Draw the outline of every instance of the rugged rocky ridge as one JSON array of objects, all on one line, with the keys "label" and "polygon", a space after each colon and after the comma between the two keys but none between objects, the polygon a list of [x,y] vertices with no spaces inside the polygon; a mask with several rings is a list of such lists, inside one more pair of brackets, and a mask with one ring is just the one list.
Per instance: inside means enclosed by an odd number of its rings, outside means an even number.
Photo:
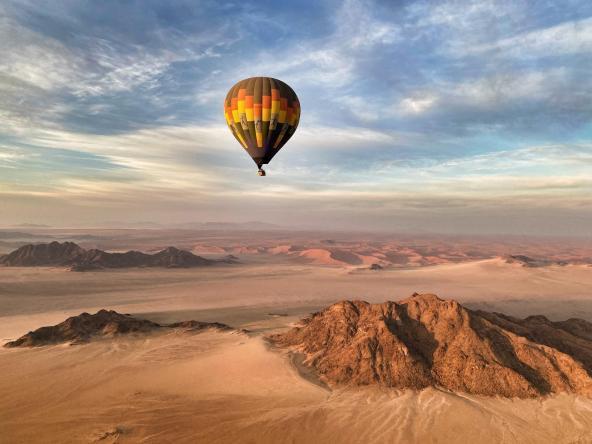
[{"label": "rugged rocky ridge", "polygon": [[569,261],[549,260],[550,259],[533,258],[528,256],[522,255],[509,255],[505,257],[505,262],[511,264],[516,263],[528,268],[535,268],[548,266],[553,265],[557,265],[564,266],[569,264]]},{"label": "rugged rocky ridge", "polygon": [[220,263],[236,263],[236,258],[227,257],[219,260],[212,260],[197,256],[190,252],[178,249],[174,247],[169,247],[155,254],[148,254],[137,251],[130,251],[123,253],[111,253],[96,249],[86,250],[72,242],[52,242],[48,244],[36,244],[26,245],[6,255],[0,257],[0,265],[9,266],[60,266],[69,267],[74,271],[84,271],[108,268],[151,267],[184,268],[204,266]]},{"label": "rugged rocky ridge", "polygon": [[592,324],[580,319],[554,323],[540,316],[520,320],[499,314],[468,310],[454,300],[443,300],[432,294],[416,295],[402,301],[371,304],[361,301],[342,301],[314,314],[286,333],[269,336],[272,343],[304,355],[304,364],[315,370],[322,381],[333,387],[347,385],[379,385],[391,387],[420,389],[429,386],[439,386],[450,390],[486,395],[499,395],[507,397],[532,397],[560,392],[569,392],[592,395]]},{"label": "rugged rocky ridge", "polygon": [[147,320],[135,318],[129,315],[121,314],[114,311],[101,310],[94,314],[84,313],[69,318],[58,325],[42,327],[26,334],[14,341],[6,343],[5,347],[11,348],[20,347],[32,347],[70,342],[75,343],[86,342],[94,338],[116,336],[133,333],[145,333],[167,329],[177,329],[195,331],[210,329],[215,329],[223,331],[234,330],[228,325],[216,322],[212,323],[196,321],[192,320],[163,325]]},{"label": "rugged rocky ridge", "polygon": [[8,266],[58,266],[75,260],[86,251],[73,242],[68,242],[60,243],[55,241],[47,244],[31,244],[23,246],[8,254],[0,257],[0,264]]}]

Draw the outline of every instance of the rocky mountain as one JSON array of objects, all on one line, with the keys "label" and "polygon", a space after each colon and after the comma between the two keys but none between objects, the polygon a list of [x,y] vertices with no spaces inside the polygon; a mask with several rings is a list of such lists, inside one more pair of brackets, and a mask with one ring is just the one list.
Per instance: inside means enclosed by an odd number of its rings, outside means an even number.
[{"label": "rocky mountain", "polygon": [[[207,322],[191,320],[189,321],[184,321],[173,323],[166,325],[166,327],[171,328],[193,331],[199,331],[207,329],[215,329],[223,331],[229,331],[234,329],[225,324],[217,322]],[[244,329],[240,329],[241,332],[248,332]]]},{"label": "rocky mountain", "polygon": [[337,303],[303,320],[300,325],[284,333],[270,336],[269,341],[303,356],[305,365],[313,369],[322,381],[332,387],[348,385],[380,385],[390,387],[419,389],[431,386],[438,386],[449,390],[485,395],[500,395],[506,397],[532,397],[561,392],[569,392],[592,395],[592,323],[575,319],[562,322],[552,322],[540,315],[521,320],[500,314],[469,310],[453,300],[443,300],[432,294],[416,295],[402,301],[373,304],[361,301],[345,301]]},{"label": "rocky mountain", "polygon": [[56,266],[68,264],[84,254],[85,250],[73,242],[68,242],[60,243],[56,241],[46,244],[31,244],[23,246],[8,254],[0,257],[0,264],[10,266]]},{"label": "rocky mountain", "polygon": [[111,253],[96,249],[86,250],[72,242],[52,242],[48,244],[33,244],[23,246],[9,254],[0,257],[0,265],[9,266],[60,266],[69,267],[74,271],[83,271],[107,268],[150,267],[183,268],[196,267],[210,265],[217,263],[235,263],[237,258],[227,257],[217,260],[212,260],[197,256],[190,252],[169,247],[155,254],[148,254],[137,251],[130,251],[123,253]]},{"label": "rocky mountain", "polygon": [[211,329],[226,331],[233,329],[227,325],[216,322],[212,323],[196,321],[188,321],[162,325],[148,320],[138,319],[131,316],[118,313],[114,311],[101,310],[94,314],[84,313],[69,318],[58,325],[42,327],[26,334],[14,341],[8,343],[4,345],[9,348],[22,347],[30,347],[47,345],[70,342],[75,343],[86,342],[94,338],[111,337],[133,333],[145,333],[167,329],[178,329],[196,331]]},{"label": "rocky mountain", "polygon": [[568,261],[558,261],[546,259],[534,258],[528,256],[522,255],[509,255],[505,257],[505,261],[510,264],[515,263],[519,264],[525,267],[533,268],[542,267],[553,265],[558,265],[563,266],[568,265]]},{"label": "rocky mountain", "polygon": [[176,267],[193,267],[197,266],[208,265],[212,263],[212,261],[199,256],[197,256],[188,251],[180,250],[174,247],[169,247],[153,255],[150,261],[152,266],[169,267],[167,268]]}]

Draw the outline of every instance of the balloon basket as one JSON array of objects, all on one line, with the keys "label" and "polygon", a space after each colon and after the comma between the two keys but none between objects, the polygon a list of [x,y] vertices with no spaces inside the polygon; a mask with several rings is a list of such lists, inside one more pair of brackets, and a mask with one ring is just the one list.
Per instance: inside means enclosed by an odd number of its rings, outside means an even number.
[{"label": "balloon basket", "polygon": [[264,170],[260,168],[257,173],[259,177],[260,176],[266,176],[266,174],[265,170]]}]

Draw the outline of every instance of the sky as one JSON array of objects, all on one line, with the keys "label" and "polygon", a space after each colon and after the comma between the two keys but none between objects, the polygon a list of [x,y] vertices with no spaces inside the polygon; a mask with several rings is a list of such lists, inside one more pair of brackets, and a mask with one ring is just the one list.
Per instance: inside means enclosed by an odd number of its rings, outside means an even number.
[{"label": "sky", "polygon": [[[371,0],[319,1],[63,1],[3,0],[0,4],[0,225],[35,223],[56,226],[99,226],[109,223],[133,224],[146,221],[167,225],[205,221],[269,223],[305,229],[476,234],[516,234],[592,236],[592,4],[586,0],[375,1]],[[223,117],[222,104],[227,91],[236,81],[253,76],[277,77],[289,84],[299,96],[303,113],[296,134],[267,167],[268,177],[257,177],[254,163],[230,134]]]}]

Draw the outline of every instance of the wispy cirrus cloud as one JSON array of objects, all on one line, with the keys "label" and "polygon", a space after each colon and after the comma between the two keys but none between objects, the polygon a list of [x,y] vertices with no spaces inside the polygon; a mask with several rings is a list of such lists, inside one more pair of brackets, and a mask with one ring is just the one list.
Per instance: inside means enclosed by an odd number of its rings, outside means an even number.
[{"label": "wispy cirrus cloud", "polygon": [[592,52],[592,17],[583,19],[571,21],[540,29],[524,32],[514,36],[503,38],[497,41],[468,47],[462,52],[466,54],[479,54],[497,52],[498,57],[508,57],[532,60],[543,57],[562,56],[582,53],[586,54]]}]

